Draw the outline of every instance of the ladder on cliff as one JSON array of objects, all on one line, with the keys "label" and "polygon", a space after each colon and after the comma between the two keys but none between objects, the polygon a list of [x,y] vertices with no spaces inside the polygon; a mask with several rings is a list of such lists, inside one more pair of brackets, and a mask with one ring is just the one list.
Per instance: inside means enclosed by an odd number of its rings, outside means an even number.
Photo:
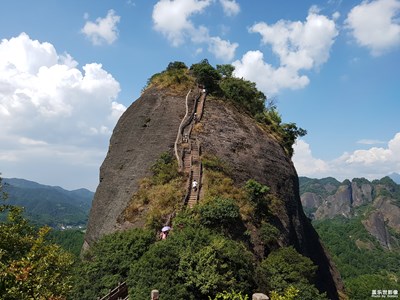
[{"label": "ladder on cliff", "polygon": [[192,208],[199,200],[200,193],[200,189],[202,181],[201,167],[200,154],[199,147],[196,142],[191,141],[192,145],[191,146],[191,163],[189,171],[190,173],[191,182],[192,182],[196,181],[198,184],[196,188],[195,190],[192,185],[191,187],[187,203],[188,207]]},{"label": "ladder on cliff", "polygon": [[[200,157],[200,144],[192,132],[195,125],[201,121],[203,115],[206,93],[204,89],[194,102],[192,113],[189,117],[187,112],[181,123],[182,127],[180,127],[176,143],[180,142],[180,146],[182,150],[182,156],[177,156],[181,159],[180,163],[181,169],[184,173],[189,175],[188,177],[187,192],[185,196],[184,205],[191,208],[199,202],[202,179],[202,167]],[[196,190],[192,186],[193,181],[197,181],[198,184]],[[188,113],[188,95],[186,101],[186,107]],[[177,149],[177,143],[175,148]]]}]

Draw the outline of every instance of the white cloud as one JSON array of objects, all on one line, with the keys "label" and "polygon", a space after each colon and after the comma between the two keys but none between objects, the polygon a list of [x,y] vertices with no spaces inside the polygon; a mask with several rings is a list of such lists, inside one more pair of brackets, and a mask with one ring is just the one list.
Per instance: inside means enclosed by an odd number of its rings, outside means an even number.
[{"label": "white cloud", "polygon": [[383,141],[371,139],[362,139],[358,141],[357,142],[357,143],[362,144],[369,145],[380,144],[384,144],[385,142]]},{"label": "white cloud", "polygon": [[238,3],[234,0],[220,0],[220,2],[223,8],[224,12],[227,16],[233,16],[237,15],[240,11],[240,7]]},{"label": "white cloud", "polygon": [[303,23],[299,21],[293,22],[281,20],[271,26],[263,22],[256,24],[250,28],[250,32],[259,33],[262,37],[263,44],[267,45],[271,45],[273,51],[279,58],[282,66],[295,69],[295,70],[308,69],[319,66],[327,61],[329,57],[329,52],[335,38],[338,34],[334,21],[329,19],[325,16],[317,14],[317,9],[311,8],[309,14],[305,22]]},{"label": "white cloud", "polygon": [[[95,22],[87,21],[81,31],[83,33],[89,38],[94,45],[101,45],[104,43],[112,44],[118,37],[118,32],[117,25],[120,20],[120,16],[116,15],[114,10],[110,9],[105,18],[97,18]],[[85,19],[89,16],[85,15]]]},{"label": "white cloud", "polygon": [[368,179],[379,179],[394,172],[400,172],[400,133],[398,133],[387,143],[387,147],[372,147],[366,150],[357,150],[352,153],[345,153],[338,158],[330,161],[324,161],[313,157],[309,146],[304,140],[299,140],[294,147],[294,152],[293,161],[300,176],[304,176],[320,178],[328,176],[332,176],[340,180],[364,177]]},{"label": "white cloud", "polygon": [[263,53],[257,50],[258,51],[248,51],[241,59],[234,62],[232,64],[235,68],[234,75],[240,78],[242,77],[256,83],[258,88],[268,95],[275,94],[280,90],[285,88],[296,89],[302,88],[308,85],[309,81],[308,77],[304,75],[301,77],[295,69],[283,67],[275,68],[271,65],[264,62]]},{"label": "white cloud", "polygon": [[195,27],[189,19],[192,15],[203,12],[205,8],[211,4],[211,0],[160,0],[154,7],[152,16],[155,29],[165,35],[174,46],[178,46],[182,44],[186,35],[190,35],[195,29]]},{"label": "white cloud", "polygon": [[329,169],[328,163],[324,162],[323,160],[314,158],[312,155],[310,147],[306,142],[302,140],[298,140],[294,146],[294,152],[293,161],[296,167],[296,169],[300,176],[309,176],[311,177],[316,175],[314,174],[326,174]]},{"label": "white cloud", "polygon": [[336,21],[337,20],[340,18],[340,13],[338,12],[334,12],[332,16],[332,19]]},{"label": "white cloud", "polygon": [[349,13],[345,22],[359,45],[368,48],[374,56],[383,54],[391,49],[400,45],[400,14],[400,1],[396,0],[377,0],[375,1],[364,1],[359,5],[354,7]]},{"label": "white cloud", "polygon": [[308,77],[304,75],[300,75],[300,72],[304,70],[316,69],[328,60],[330,50],[338,33],[334,21],[322,15],[319,15],[317,7],[312,7],[305,22],[294,22],[281,20],[272,25],[261,22],[254,25],[248,31],[261,34],[263,45],[271,46],[272,51],[279,58],[280,66],[276,68],[264,61],[261,51],[250,51],[245,54],[240,61],[233,62],[236,68],[235,74],[240,77],[244,77],[249,80],[256,82],[258,87],[267,94],[276,93],[281,89],[286,88],[295,89],[302,88],[309,83]]},{"label": "white cloud", "polygon": [[227,62],[231,61],[234,57],[236,48],[238,47],[238,43],[231,43],[218,37],[211,37],[209,41],[209,46],[208,50],[215,55],[215,57],[222,60],[223,61]]},{"label": "white cloud", "polygon": [[21,137],[19,140],[20,144],[30,146],[41,146],[48,145],[47,143],[43,141],[30,139],[25,137]]},{"label": "white cloud", "polygon": [[0,44],[0,126],[1,130],[0,143],[2,147],[0,154],[3,175],[7,178],[7,173],[20,169],[24,171],[35,170],[37,176],[41,175],[56,178],[57,171],[52,166],[63,164],[66,169],[80,161],[84,165],[88,164],[81,160],[83,153],[91,153],[87,158],[91,169],[95,164],[97,169],[101,162],[100,154],[107,146],[111,131],[125,107],[117,102],[117,97],[120,90],[119,83],[97,63],[86,64],[80,71],[77,67],[77,62],[68,54],[58,55],[53,45],[33,40],[23,32],[17,37],[2,40]]},{"label": "white cloud", "polygon": [[163,34],[174,47],[178,47],[188,40],[195,44],[206,44],[208,47],[208,51],[214,55],[217,58],[227,62],[231,61],[234,57],[238,43],[232,43],[228,40],[224,40],[219,37],[210,35],[207,27],[201,25],[197,26],[190,19],[193,15],[203,13],[208,6],[213,3],[213,0],[161,0],[154,6],[152,16],[155,30]]}]

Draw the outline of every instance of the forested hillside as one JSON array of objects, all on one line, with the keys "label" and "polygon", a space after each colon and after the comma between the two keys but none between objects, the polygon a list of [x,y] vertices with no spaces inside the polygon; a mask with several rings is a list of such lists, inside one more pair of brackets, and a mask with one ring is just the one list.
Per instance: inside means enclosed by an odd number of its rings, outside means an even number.
[{"label": "forested hillside", "polygon": [[371,297],[372,290],[398,290],[400,279],[400,220],[399,207],[400,201],[399,186],[388,177],[370,182],[365,179],[356,179],[340,182],[333,178],[315,179],[300,177],[300,189],[303,205],[311,218],[317,218],[312,222],[325,245],[329,250],[344,280],[346,289],[351,299],[367,299]]},{"label": "forested hillside", "polygon": [[17,206],[24,207],[24,214],[30,221],[39,226],[47,225],[51,227],[60,229],[69,227],[84,228],[86,225],[91,204],[93,197],[93,192],[86,189],[81,189],[68,191],[60,187],[49,186],[26,180],[13,178],[11,179],[3,178],[4,190],[8,195],[8,203]]}]

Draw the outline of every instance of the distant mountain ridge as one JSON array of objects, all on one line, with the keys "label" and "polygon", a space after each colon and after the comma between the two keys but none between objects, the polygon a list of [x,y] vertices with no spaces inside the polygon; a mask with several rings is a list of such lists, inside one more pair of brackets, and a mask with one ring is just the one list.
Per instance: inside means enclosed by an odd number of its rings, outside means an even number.
[{"label": "distant mountain ridge", "polygon": [[299,177],[301,201],[305,212],[311,219],[320,220],[331,219],[341,217],[348,219],[359,218],[362,224],[371,236],[375,237],[382,247],[387,249],[398,248],[400,245],[399,235],[400,237],[400,186],[388,176],[378,180],[369,181],[364,178],[355,178],[351,181],[347,180],[340,182],[334,178],[330,177],[321,179],[313,179],[305,177]]},{"label": "distant mountain ridge", "polygon": [[392,180],[398,184],[400,184],[400,174],[398,173],[391,173],[389,176]]},{"label": "distant mountain ridge", "polygon": [[52,227],[70,226],[74,227],[81,226],[86,226],[89,212],[94,193],[84,188],[70,191],[64,189],[58,186],[52,186],[40,184],[29,180],[14,178],[3,178],[4,188],[8,195],[8,202],[11,204],[24,207],[25,209],[24,213],[28,219],[39,225],[48,225]]}]

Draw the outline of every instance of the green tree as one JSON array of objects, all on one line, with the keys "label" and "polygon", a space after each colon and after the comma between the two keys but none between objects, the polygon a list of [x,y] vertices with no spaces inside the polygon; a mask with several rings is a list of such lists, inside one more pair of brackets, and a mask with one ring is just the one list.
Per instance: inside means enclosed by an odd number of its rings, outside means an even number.
[{"label": "green tree", "polygon": [[224,97],[238,104],[249,112],[253,116],[264,111],[264,105],[266,98],[264,94],[256,88],[256,83],[233,77],[226,77],[221,80],[219,85],[223,93]]},{"label": "green tree", "polygon": [[214,296],[220,291],[233,289],[245,292],[250,292],[252,288],[253,263],[251,253],[246,250],[242,244],[225,238],[203,227],[186,227],[182,229],[175,228],[167,239],[154,244],[131,268],[129,279],[130,293],[132,299],[147,299],[150,289],[158,289],[164,299],[199,299],[208,299],[208,296]]},{"label": "green tree", "polygon": [[233,73],[235,69],[235,67],[229,64],[225,64],[223,65],[216,65],[216,69],[220,75],[224,78],[229,78],[233,76]]},{"label": "green tree", "polygon": [[271,294],[271,300],[293,300],[298,296],[299,292],[299,290],[292,286],[288,286],[284,291],[283,294],[279,295],[276,291],[272,291]]},{"label": "green tree", "polygon": [[242,295],[242,293],[240,292],[236,292],[232,290],[233,291],[227,292],[229,291],[220,292],[216,295],[214,299],[211,299],[211,297],[209,297],[209,300],[247,300],[249,299],[248,295]]},{"label": "green tree", "polygon": [[269,247],[270,247],[274,245],[278,239],[280,232],[276,227],[269,223],[263,222],[260,229],[260,237],[265,245]]},{"label": "green tree", "polygon": [[290,285],[296,288],[300,291],[297,299],[307,300],[316,299],[326,299],[325,295],[321,295],[317,289],[312,285],[315,279],[316,267],[309,258],[305,257],[300,254],[292,247],[284,247],[272,252],[267,258],[263,260],[257,269],[257,276],[260,289],[264,291],[274,291],[278,293],[283,293]]},{"label": "green tree", "polygon": [[246,190],[251,201],[255,203],[262,201],[269,191],[271,189],[267,186],[263,185],[255,180],[251,179],[246,182],[245,187]]},{"label": "green tree", "polygon": [[161,154],[161,155],[151,167],[151,171],[153,172],[152,181],[156,184],[164,184],[179,176],[177,162],[171,154],[167,152],[165,152]]},{"label": "green tree", "polygon": [[175,70],[183,69],[187,69],[187,67],[185,63],[178,61],[174,61],[176,62],[170,62],[168,65],[166,70],[168,71]]},{"label": "green tree", "polygon": [[289,124],[284,124],[282,125],[282,129],[284,133],[283,139],[284,141],[284,146],[290,156],[294,155],[293,154],[293,149],[292,147],[298,137],[306,136],[307,132],[305,129],[299,128],[297,127],[295,123],[287,123]]},{"label": "green tree", "polygon": [[48,240],[52,243],[58,244],[64,249],[73,254],[78,258],[80,255],[84,239],[84,232],[80,230],[71,229],[69,230],[53,230],[49,233]]},{"label": "green tree", "polygon": [[200,63],[194,64],[190,67],[190,69],[196,79],[198,84],[203,84],[210,94],[219,91],[219,88],[218,83],[221,78],[221,76],[218,72],[214,67],[210,65],[207,59],[203,59]]},{"label": "green tree", "polygon": [[353,300],[360,300],[369,299],[373,290],[394,290],[399,288],[399,283],[392,279],[387,276],[383,276],[378,274],[371,275],[369,274],[365,274],[352,279],[346,280],[345,285],[346,283],[346,288],[349,298]]},{"label": "green tree", "polygon": [[[18,207],[2,203],[0,206],[0,213],[6,214],[6,220],[0,223],[0,294],[3,300],[22,299],[65,299],[71,288],[71,276],[70,272],[74,261],[72,255],[62,249],[58,245],[50,243],[45,239],[50,229],[49,227],[43,227],[39,229],[34,228],[22,215],[22,209]],[[3,202],[7,196],[3,192],[0,177],[0,192],[3,196]]]},{"label": "green tree", "polygon": [[151,244],[155,242],[156,235],[151,231],[140,229],[133,229],[123,232],[117,232],[103,237],[88,250],[84,255],[83,261],[76,267],[74,287],[72,294],[72,299],[95,299],[106,294],[111,289],[115,287],[118,283],[126,280],[131,266],[134,263],[148,250]]},{"label": "green tree", "polygon": [[268,201],[267,196],[270,190],[270,188],[269,187],[262,184],[253,179],[251,179],[247,181],[245,185],[245,189],[251,202],[254,206],[256,210],[256,217],[257,221],[261,221],[259,220],[268,213]]},{"label": "green tree", "polygon": [[219,227],[227,229],[232,226],[236,223],[240,221],[240,212],[239,208],[232,199],[214,198],[203,204],[200,204],[196,209],[198,212],[200,220],[200,224],[212,228]]},{"label": "green tree", "polygon": [[240,244],[222,237],[214,236],[209,244],[196,251],[189,249],[182,253],[178,271],[181,277],[185,279],[185,284],[188,288],[198,290],[200,295],[213,295],[222,290],[231,289],[249,292],[251,288],[252,268],[252,261],[251,254]]}]

